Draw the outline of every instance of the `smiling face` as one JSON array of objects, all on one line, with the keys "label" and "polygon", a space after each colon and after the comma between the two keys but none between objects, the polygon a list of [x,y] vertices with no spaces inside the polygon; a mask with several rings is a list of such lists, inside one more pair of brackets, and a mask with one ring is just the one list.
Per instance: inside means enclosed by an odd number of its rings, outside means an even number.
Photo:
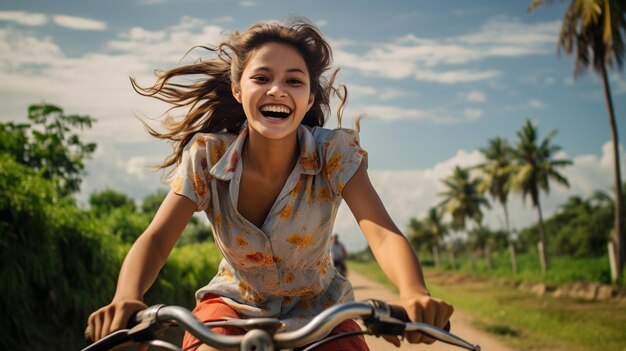
[{"label": "smiling face", "polygon": [[269,42],[256,49],[251,55],[243,71],[238,87],[233,84],[233,95],[242,105],[247,118],[251,133],[256,133],[266,138],[276,140],[295,136],[296,131],[306,113],[313,103],[313,96],[311,92],[309,74],[305,61],[297,50],[290,45],[273,42]]}]

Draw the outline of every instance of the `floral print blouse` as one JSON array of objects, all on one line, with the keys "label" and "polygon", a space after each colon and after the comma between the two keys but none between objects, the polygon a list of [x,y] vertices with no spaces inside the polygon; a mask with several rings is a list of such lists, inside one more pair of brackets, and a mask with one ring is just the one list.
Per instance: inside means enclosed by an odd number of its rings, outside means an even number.
[{"label": "floral print blouse", "polygon": [[237,210],[242,169],[241,154],[248,132],[247,125],[239,135],[227,133],[198,133],[185,147],[182,159],[169,183],[173,191],[188,198],[197,205],[197,210],[205,212],[212,226],[215,240],[223,256],[217,274],[209,284],[197,291],[196,297],[199,301],[207,292],[219,295],[243,317],[266,317],[281,318],[289,331],[302,326],[327,307],[354,299],[350,283],[336,271],[329,257],[331,232],[336,215],[342,199],[341,194],[344,186],[354,174],[367,154],[360,146],[357,132],[349,129],[327,129],[319,127],[310,128],[301,125],[297,131],[300,148],[299,160],[286,181],[261,228],[246,220]]}]

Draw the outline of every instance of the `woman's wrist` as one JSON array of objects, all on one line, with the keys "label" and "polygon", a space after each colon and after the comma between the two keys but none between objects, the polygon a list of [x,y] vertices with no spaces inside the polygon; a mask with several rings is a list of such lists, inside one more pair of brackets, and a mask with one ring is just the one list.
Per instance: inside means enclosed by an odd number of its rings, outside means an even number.
[{"label": "woman's wrist", "polygon": [[143,298],[143,296],[129,295],[117,295],[112,299],[112,303],[123,302],[133,302],[144,303]]},{"label": "woman's wrist", "polygon": [[415,287],[410,287],[402,289],[399,289],[399,294],[400,298],[409,298],[417,296],[431,296],[431,295],[427,288],[423,286],[413,286]]}]

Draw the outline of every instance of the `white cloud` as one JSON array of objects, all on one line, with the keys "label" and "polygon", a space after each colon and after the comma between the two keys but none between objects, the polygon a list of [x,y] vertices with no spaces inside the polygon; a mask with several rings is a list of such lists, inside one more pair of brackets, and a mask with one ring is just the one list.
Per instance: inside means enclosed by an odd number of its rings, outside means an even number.
[{"label": "white cloud", "polygon": [[51,18],[56,24],[60,26],[78,30],[103,30],[107,28],[107,26],[105,22],[87,18],[71,16],[63,15],[56,15]]},{"label": "white cloud", "polygon": [[418,93],[414,92],[409,92],[397,89],[389,88],[384,88],[380,93],[380,99],[384,101],[391,100],[410,95],[418,95]]},{"label": "white cloud", "polygon": [[128,195],[138,201],[150,194],[155,193],[158,188],[168,187],[162,179],[163,172],[153,171],[149,166],[162,161],[167,151],[152,141],[149,145],[163,153],[160,157],[150,155],[125,157],[111,143],[98,141],[96,152],[92,160],[86,163],[87,176],[83,180],[79,197],[79,203],[86,204],[90,194],[107,189],[111,189]]},{"label": "white cloud", "polygon": [[382,101],[387,101],[399,98],[410,95],[420,95],[415,92],[409,92],[397,89],[391,88],[376,88],[369,86],[348,83],[347,85],[349,98],[352,97],[374,97]]},{"label": "white cloud", "polygon": [[133,27],[126,33],[122,35],[130,41],[136,41],[153,42],[162,40],[165,38],[166,32],[164,31],[149,31],[144,29],[140,27]]},{"label": "white cloud", "polygon": [[[52,22],[60,26],[77,30],[103,30],[107,28],[106,22],[104,22],[88,18],[63,15],[56,15],[51,16]],[[0,21],[9,21],[28,26],[41,26],[47,24],[49,20],[49,16],[45,14],[39,13],[20,11],[0,11]]]},{"label": "white cloud", "polygon": [[428,119],[426,112],[424,111],[412,108],[405,109],[393,106],[387,105],[364,105],[357,108],[367,117],[373,117],[379,119],[390,121],[405,119],[414,119],[421,120]]},{"label": "white cloud", "polygon": [[140,0],[139,3],[143,5],[155,5],[164,4],[170,2],[169,0]]},{"label": "white cloud", "polygon": [[126,163],[126,173],[134,176],[141,181],[145,181],[148,175],[153,172],[153,167],[163,161],[163,157],[132,156]]},{"label": "white cloud", "polygon": [[210,22],[215,23],[232,23],[234,20],[235,19],[231,16],[220,16],[222,17],[218,17],[211,20]]},{"label": "white cloud", "polygon": [[466,70],[434,71],[422,70],[415,72],[415,79],[446,84],[450,84],[488,80],[501,74],[499,71],[493,70],[484,71]]},{"label": "white cloud", "polygon": [[[472,68],[468,66],[488,58],[501,57],[518,57],[553,53],[554,39],[558,31],[558,21],[532,24],[528,24],[509,18],[496,17],[490,20],[476,32],[465,35],[434,40],[409,34],[386,43],[354,43],[350,42],[335,46],[335,57],[338,65],[358,70],[365,74],[394,79],[413,78],[417,80],[447,84],[491,80],[499,75],[501,71]],[[366,47],[365,52],[358,53],[353,51],[357,46]],[[453,66],[466,65],[460,69]]]},{"label": "white cloud", "polygon": [[[614,161],[613,143],[607,141],[602,147],[602,151],[601,166],[606,169],[612,169]],[[620,159],[623,166],[626,165],[623,158],[626,158],[622,145],[620,145],[619,150]],[[621,173],[624,174],[624,172]],[[621,180],[624,181],[624,179]]]},{"label": "white cloud", "polygon": [[457,39],[461,42],[465,42],[476,48],[483,48],[485,56],[520,56],[534,54],[553,54],[556,46],[556,40],[560,26],[560,21],[554,21],[539,23],[522,23],[518,19],[499,16],[491,19],[477,32],[461,36]]},{"label": "white cloud", "polygon": [[486,101],[487,97],[487,96],[484,92],[480,91],[469,91],[467,92],[459,94],[461,95],[459,96],[469,102],[482,103]]},{"label": "white cloud", "polygon": [[8,21],[27,26],[40,26],[44,25],[48,23],[48,19],[46,15],[40,13],[36,13],[20,11],[0,11],[0,21]]},{"label": "white cloud", "polygon": [[319,28],[322,28],[328,25],[328,21],[326,20],[316,20],[318,21],[314,21],[315,25]]},{"label": "white cloud", "polygon": [[96,128],[88,133],[101,140],[113,141],[148,140],[147,134],[133,116],[136,111],[155,118],[168,107],[153,99],[141,97],[132,90],[128,76],[134,76],[143,84],[151,84],[155,79],[153,70],[178,61],[191,46],[199,44],[214,43],[221,35],[222,27],[195,24],[198,30],[186,30],[189,22],[183,19],[180,25],[167,28],[162,31],[151,31],[141,28],[133,28],[109,43],[107,51],[103,53],[91,53],[76,57],[67,57],[51,38],[37,36],[11,28],[0,28],[0,80],[1,102],[11,101],[0,115],[3,119],[24,115],[28,104],[42,100],[60,105],[72,113],[88,114],[97,119]]},{"label": "white cloud", "polygon": [[240,6],[246,8],[254,7],[258,5],[255,2],[251,1],[242,1],[241,3],[240,1]]},{"label": "white cloud", "polygon": [[[64,58],[62,51],[57,44],[55,44],[51,38],[47,37],[38,38],[10,28],[0,28],[0,73],[9,72],[14,73],[22,71],[23,67],[32,65],[39,66],[43,65],[47,66],[55,64]],[[5,89],[7,81],[3,80]],[[35,84],[32,88],[36,88]]]},{"label": "white cloud", "polygon": [[373,118],[387,121],[410,120],[417,120],[428,121],[435,124],[443,124],[458,123],[467,119],[452,116],[437,110],[424,110],[413,108],[403,108],[391,105],[383,105],[371,104],[369,105],[358,105],[354,107],[348,107],[346,110],[350,116],[352,111],[356,111],[356,115],[362,115],[366,118]]},{"label": "white cloud", "polygon": [[622,95],[626,94],[626,80],[622,78],[619,74],[615,73],[614,73],[610,75],[610,79],[612,86],[612,94],[617,95]]},{"label": "white cloud", "polygon": [[[437,194],[444,190],[441,180],[449,176],[456,165],[466,167],[481,162],[483,158],[479,151],[467,152],[460,149],[453,157],[437,164],[431,168],[419,170],[369,170],[370,178],[388,212],[398,227],[403,231],[410,217],[421,217],[426,214],[429,208],[435,206],[441,201]],[[362,249],[366,245],[365,241],[358,228],[354,219],[347,206],[343,204],[338,213],[334,231],[340,234],[350,250]]]},{"label": "white cloud", "polygon": [[540,109],[544,107],[545,107],[545,105],[541,100],[537,99],[532,99],[528,101],[528,105],[533,108]]},{"label": "white cloud", "polygon": [[478,119],[482,116],[483,112],[482,109],[476,108],[465,108],[464,111],[464,115],[468,120],[473,121]]},{"label": "white cloud", "polygon": [[553,85],[556,81],[554,76],[557,74],[552,69],[543,68],[530,72],[526,71],[522,73],[521,72],[520,81],[528,84],[546,87]]},{"label": "white cloud", "polygon": [[366,96],[372,96],[378,94],[378,92],[376,88],[369,86],[354,84],[349,84],[348,87],[348,92],[349,96],[361,97]]},{"label": "white cloud", "polygon": [[[190,48],[200,45],[207,45],[216,43],[224,38],[222,34],[223,28],[216,25],[209,25],[203,20],[195,19],[184,17],[179,24],[159,31],[152,31],[137,27],[133,28],[128,32],[123,34],[117,39],[111,41],[106,45],[110,50],[127,54],[132,56],[146,63],[154,68],[165,63],[172,66],[172,63],[180,61]],[[192,62],[199,52],[206,53],[206,50],[189,53],[191,54],[187,57]]]}]

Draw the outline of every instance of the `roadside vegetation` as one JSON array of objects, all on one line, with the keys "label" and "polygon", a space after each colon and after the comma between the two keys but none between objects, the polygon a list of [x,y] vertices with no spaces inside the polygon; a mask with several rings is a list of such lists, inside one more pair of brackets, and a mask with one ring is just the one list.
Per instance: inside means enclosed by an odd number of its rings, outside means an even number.
[{"label": "roadside vegetation", "polygon": [[[79,207],[73,197],[80,187],[86,161],[96,148],[95,144],[84,143],[79,136],[80,129],[90,127],[94,121],[87,116],[66,115],[60,107],[43,104],[29,107],[29,124],[0,123],[0,267],[0,278],[3,288],[0,304],[3,315],[0,331],[0,350],[76,350],[86,346],[82,334],[89,314],[97,308],[109,302],[114,292],[118,271],[125,255],[131,244],[146,227],[165,195],[162,191],[149,196],[139,204],[125,195],[109,189],[90,195],[88,208]],[[221,257],[213,242],[210,228],[194,218],[146,298],[147,303],[169,302],[193,308],[195,290],[214,276]]]},{"label": "roadside vegetation", "polygon": [[[429,290],[434,296],[444,299],[469,316],[472,324],[496,337],[513,348],[520,350],[555,350],[590,351],[623,350],[626,344],[626,335],[623,331],[623,327],[626,323],[626,301],[592,301],[546,296],[539,298],[533,293],[499,284],[494,280],[484,279],[453,271],[445,271],[426,268],[425,273]],[[348,270],[353,270],[395,289],[374,261],[366,261],[350,260]]]}]

